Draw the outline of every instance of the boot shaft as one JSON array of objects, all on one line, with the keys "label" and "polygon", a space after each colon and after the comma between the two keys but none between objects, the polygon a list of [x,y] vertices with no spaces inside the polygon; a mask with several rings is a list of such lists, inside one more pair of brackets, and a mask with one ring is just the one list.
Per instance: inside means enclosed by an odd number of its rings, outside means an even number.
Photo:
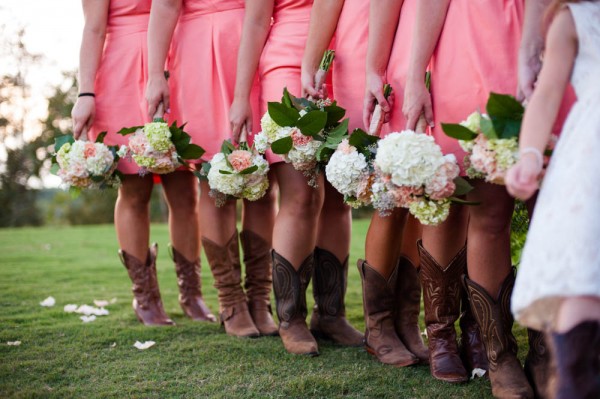
[{"label": "boot shaft", "polygon": [[274,250],[272,250],[273,268],[273,284],[276,303],[277,314],[281,323],[288,323],[294,319],[299,318],[305,320],[307,315],[306,294],[306,290],[311,278],[314,261],[314,257],[312,253],[303,261],[298,270],[295,270],[290,262]]},{"label": "boot shaft", "polygon": [[201,289],[201,267],[199,258],[194,261],[189,260],[175,248],[169,245],[169,253],[175,265],[178,286],[181,294],[185,296],[202,296]]},{"label": "boot shaft", "polygon": [[245,281],[244,286],[248,297],[251,302],[261,302],[267,305],[270,303],[270,295],[272,283],[272,266],[271,247],[267,241],[257,234],[249,230],[245,230],[240,233],[245,269]]},{"label": "boot shaft", "polygon": [[347,287],[348,261],[348,257],[345,258],[344,262],[340,262],[334,254],[326,250],[316,247],[314,253],[313,284],[313,294],[315,301],[317,311],[322,315],[334,317],[343,317],[345,313],[344,299]]}]

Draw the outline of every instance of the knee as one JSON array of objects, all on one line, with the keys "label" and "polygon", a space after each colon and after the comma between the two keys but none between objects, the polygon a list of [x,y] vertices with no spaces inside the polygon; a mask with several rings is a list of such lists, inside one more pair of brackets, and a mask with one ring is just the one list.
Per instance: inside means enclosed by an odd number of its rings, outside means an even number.
[{"label": "knee", "polygon": [[169,207],[170,211],[176,213],[180,211],[187,213],[192,212],[196,212],[199,204],[199,195],[198,190],[194,185],[188,188],[190,189],[179,190],[175,193],[169,193],[165,196]]},{"label": "knee", "polygon": [[511,220],[512,213],[506,211],[506,210],[495,208],[497,209],[489,209],[484,212],[476,212],[471,214],[469,224],[478,231],[488,235],[497,236],[508,234],[510,230]]},{"label": "knee", "polygon": [[307,189],[295,193],[293,197],[289,199],[289,201],[282,200],[282,209],[285,209],[296,216],[304,218],[317,218],[323,205],[323,196],[320,190],[307,187]]},{"label": "knee", "polygon": [[118,192],[118,203],[122,206],[124,205],[131,208],[142,209],[146,209],[151,199],[152,189],[152,182],[150,185],[130,184],[125,180]]},{"label": "knee", "polygon": [[342,195],[334,196],[326,195],[323,204],[321,212],[326,215],[332,215],[333,217],[340,218],[351,217],[351,207],[344,202]]}]

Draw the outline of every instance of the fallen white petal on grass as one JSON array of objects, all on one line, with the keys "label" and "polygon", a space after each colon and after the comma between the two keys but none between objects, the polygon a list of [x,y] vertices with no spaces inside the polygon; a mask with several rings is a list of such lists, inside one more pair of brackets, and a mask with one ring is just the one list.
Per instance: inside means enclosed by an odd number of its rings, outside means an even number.
[{"label": "fallen white petal on grass", "polygon": [[421,333],[422,336],[427,337],[427,331],[425,328]]},{"label": "fallen white petal on grass", "polygon": [[114,342],[109,346],[112,348],[116,347],[117,343],[115,342]]},{"label": "fallen white petal on grass", "polygon": [[110,300],[110,304],[113,304],[117,302],[117,298],[113,298]]},{"label": "fallen white petal on grass", "polygon": [[51,244],[44,244],[43,247],[43,249],[48,251],[51,250],[52,247]]},{"label": "fallen white petal on grass", "polygon": [[84,322],[82,323],[87,323],[92,322],[96,320],[96,316],[95,315],[92,315],[88,316],[81,316],[80,319]]},{"label": "fallen white petal on grass", "polygon": [[95,305],[96,306],[100,308],[101,308],[105,307],[109,305],[109,301],[105,300],[95,300],[93,301]]},{"label": "fallen white petal on grass", "polygon": [[78,309],[78,305],[74,304],[69,304],[64,306],[64,312],[70,313],[74,313]]},{"label": "fallen white petal on grass", "polygon": [[21,345],[21,341],[8,341],[7,344],[9,346],[17,346]]},{"label": "fallen white petal on grass", "polygon": [[88,305],[83,305],[79,306],[75,311],[76,313],[83,314],[87,316],[91,315],[100,316],[104,316],[109,314],[109,311],[103,308],[98,308]]},{"label": "fallen white petal on grass", "polygon": [[143,343],[139,342],[141,341],[136,341],[134,345],[133,346],[140,350],[144,350],[149,348],[155,345],[155,341],[146,341]]},{"label": "fallen white petal on grass", "polygon": [[474,368],[472,371],[472,373],[470,379],[472,380],[476,378],[481,378],[485,375],[487,371],[483,369],[479,368]]},{"label": "fallen white petal on grass", "polygon": [[52,296],[50,296],[41,302],[40,303],[41,306],[46,307],[51,307],[55,305],[56,301]]}]

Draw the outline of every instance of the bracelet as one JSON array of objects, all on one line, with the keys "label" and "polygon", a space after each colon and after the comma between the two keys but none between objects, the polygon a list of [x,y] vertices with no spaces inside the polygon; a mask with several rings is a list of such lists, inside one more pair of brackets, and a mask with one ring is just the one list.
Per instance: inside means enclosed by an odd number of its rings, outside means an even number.
[{"label": "bracelet", "polygon": [[527,147],[520,150],[520,157],[521,157],[527,154],[534,154],[538,169],[541,170],[543,167],[544,162],[543,161],[543,156],[540,150],[534,147]]},{"label": "bracelet", "polygon": [[88,96],[91,97],[95,97],[95,93],[91,92],[83,92],[78,94],[78,97],[84,97]]}]

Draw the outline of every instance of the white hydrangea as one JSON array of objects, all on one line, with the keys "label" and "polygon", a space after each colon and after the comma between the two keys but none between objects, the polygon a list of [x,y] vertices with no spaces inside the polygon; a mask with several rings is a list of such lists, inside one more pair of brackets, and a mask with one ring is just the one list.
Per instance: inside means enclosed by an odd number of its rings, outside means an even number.
[{"label": "white hydrangea", "polygon": [[368,164],[363,154],[358,152],[356,148],[348,144],[348,140],[345,138],[331,157],[325,169],[327,180],[342,194],[346,196],[357,196],[357,191],[363,175],[368,167]]},{"label": "white hydrangea", "polygon": [[304,145],[294,146],[284,157],[285,161],[293,164],[294,168],[298,170],[305,170],[313,168],[316,164],[316,153],[320,146],[321,142],[313,140]]},{"label": "white hydrangea", "polygon": [[263,154],[267,151],[269,147],[269,143],[268,138],[266,134],[262,132],[260,132],[254,136],[254,140],[253,144],[255,149],[260,153]]},{"label": "white hydrangea", "polygon": [[506,171],[515,164],[518,158],[518,142],[516,137],[508,139],[495,139],[489,140],[488,144],[488,148],[493,151],[494,151],[498,169],[502,171]]},{"label": "white hydrangea", "polygon": [[[72,187],[81,188],[98,188],[105,185],[108,186],[118,187],[120,181],[112,174],[116,168],[115,157],[109,148],[102,143],[95,143],[87,141],[77,140],[72,143],[66,143],[56,152],[56,157],[59,168],[58,175],[62,178],[64,183]],[[95,181],[91,178],[98,178],[101,177],[102,181]]]},{"label": "white hydrangea", "polygon": [[261,119],[261,127],[262,131],[267,137],[270,143],[277,140],[278,130],[283,128],[274,122],[267,111]]},{"label": "white hydrangea", "polygon": [[466,120],[461,122],[460,125],[461,125],[467,128],[476,133],[480,131],[481,120],[482,116],[483,115],[476,111],[474,112],[468,116]]},{"label": "white hydrangea", "polygon": [[157,151],[167,151],[172,146],[171,137],[171,133],[168,124],[164,122],[152,122],[144,125],[144,131],[148,141],[153,148]]},{"label": "white hydrangea", "polygon": [[[243,190],[244,178],[241,174],[234,173],[230,166],[228,165],[224,154],[220,152],[214,155],[210,162],[211,166],[207,178],[208,176],[209,185],[212,190],[215,190],[227,195],[236,196]],[[220,172],[221,170],[229,172],[231,174],[225,174]]]},{"label": "white hydrangea", "polygon": [[428,200],[423,197],[419,200],[414,202],[409,205],[409,212],[419,220],[423,225],[437,225],[443,222],[448,217],[450,210],[450,201],[447,200],[437,201]]}]

